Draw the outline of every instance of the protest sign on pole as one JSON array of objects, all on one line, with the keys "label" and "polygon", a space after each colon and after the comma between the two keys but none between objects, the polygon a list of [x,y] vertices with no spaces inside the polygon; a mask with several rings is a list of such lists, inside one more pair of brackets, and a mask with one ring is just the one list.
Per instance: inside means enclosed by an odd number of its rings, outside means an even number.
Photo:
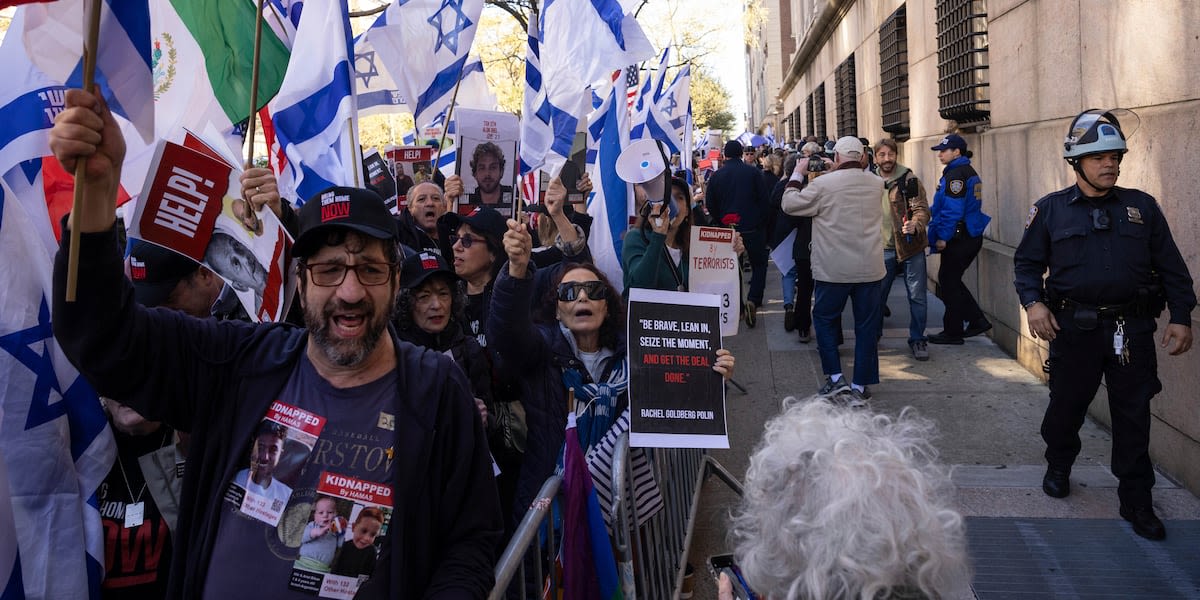
[{"label": "protest sign on pole", "polygon": [[517,141],[519,137],[519,122],[515,114],[471,109],[459,109],[456,121],[457,172],[463,180],[464,194],[469,205],[458,209],[468,211],[479,205],[491,207],[508,217],[512,217],[518,169]]},{"label": "protest sign on pole", "polygon": [[398,202],[396,181],[387,163],[377,150],[372,148],[364,154],[363,163],[363,169],[367,188],[379,194],[392,214],[398,214],[397,204]]},{"label": "protest sign on pole", "polygon": [[723,377],[712,369],[721,340],[718,322],[720,297],[714,295],[630,288],[629,292],[628,327],[630,377],[629,396],[631,414],[630,445],[636,447],[692,448],[729,448]]},{"label": "protest sign on pole", "polygon": [[738,263],[737,256],[733,249],[733,230],[724,228],[702,227],[692,227],[689,250],[688,279],[689,291],[693,292],[718,295],[720,302],[720,327],[722,336],[735,336],[738,332],[741,297],[740,293]]},{"label": "protest sign on pole", "polygon": [[436,149],[429,146],[411,146],[388,149],[387,155],[388,160],[392,163],[395,176],[398,197],[393,212],[398,214],[406,209],[407,203],[407,195],[410,188],[417,184],[433,180],[433,160]]},{"label": "protest sign on pole", "polygon": [[279,321],[285,316],[296,281],[289,268],[291,240],[277,217],[266,206],[250,219],[251,206],[240,197],[239,168],[201,149],[190,137],[188,146],[162,140],[155,154],[130,227],[129,236],[157,244],[196,260],[220,276],[234,291],[254,321]]}]

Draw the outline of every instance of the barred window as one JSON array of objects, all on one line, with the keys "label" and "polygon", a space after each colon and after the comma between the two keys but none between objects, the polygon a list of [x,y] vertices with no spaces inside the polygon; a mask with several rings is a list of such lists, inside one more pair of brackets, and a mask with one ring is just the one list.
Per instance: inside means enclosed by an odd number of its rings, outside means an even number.
[{"label": "barred window", "polygon": [[990,113],[990,100],[988,90],[988,50],[986,0],[937,0],[936,8],[938,36],[939,113],[943,118],[965,123],[974,123],[987,120]]},{"label": "barred window", "polygon": [[814,116],[815,104],[815,92],[809,95],[806,101],[806,124],[805,133],[809,136],[817,135],[814,124],[815,120]]},{"label": "barred window", "polygon": [[836,117],[837,136],[858,136],[857,126],[855,64],[854,54],[852,54],[839,65],[835,72],[835,83],[836,87],[835,98],[837,112]]},{"label": "barred window", "polygon": [[903,5],[881,25],[879,30],[882,107],[882,129],[900,138],[906,138],[910,130],[909,118],[908,74],[906,16],[906,7]]},{"label": "barred window", "polygon": [[814,92],[813,112],[815,113],[813,134],[820,138],[827,138],[827,121],[826,104],[825,83],[818,86]]},{"label": "barred window", "polygon": [[799,139],[803,137],[802,122],[803,116],[801,107],[798,105],[792,114],[792,121],[794,129],[793,132],[792,139]]}]

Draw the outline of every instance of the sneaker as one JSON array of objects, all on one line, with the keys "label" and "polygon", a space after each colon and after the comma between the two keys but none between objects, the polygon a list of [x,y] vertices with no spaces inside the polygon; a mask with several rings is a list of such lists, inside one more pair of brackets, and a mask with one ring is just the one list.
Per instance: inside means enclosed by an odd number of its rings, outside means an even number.
[{"label": "sneaker", "polygon": [[784,308],[785,313],[784,316],[784,328],[786,332],[793,332],[796,328],[796,317],[793,304],[787,304]]},{"label": "sneaker", "polygon": [[926,341],[917,341],[910,344],[910,349],[915,360],[920,361],[929,361],[929,354]]},{"label": "sneaker", "polygon": [[939,332],[939,333],[931,335],[927,338],[928,343],[944,345],[963,345],[964,341],[963,337],[949,335],[944,332]]},{"label": "sneaker", "polygon": [[818,393],[824,396],[831,396],[844,393],[850,390],[850,386],[846,381],[845,377],[840,378],[839,380],[835,382],[828,376],[825,383],[820,389]]},{"label": "sneaker", "polygon": [[986,332],[992,329],[992,324],[988,321],[985,320],[982,324],[968,324],[963,333],[963,337],[972,337]]},{"label": "sneaker", "polygon": [[756,324],[757,306],[754,302],[747,300],[744,306],[744,319],[748,328],[754,328]]},{"label": "sneaker", "polygon": [[850,390],[848,394],[845,394],[846,398],[846,406],[847,406],[853,409],[864,409],[869,408],[869,404],[867,401],[872,397],[869,389],[864,386],[864,388],[861,392],[852,388]]}]

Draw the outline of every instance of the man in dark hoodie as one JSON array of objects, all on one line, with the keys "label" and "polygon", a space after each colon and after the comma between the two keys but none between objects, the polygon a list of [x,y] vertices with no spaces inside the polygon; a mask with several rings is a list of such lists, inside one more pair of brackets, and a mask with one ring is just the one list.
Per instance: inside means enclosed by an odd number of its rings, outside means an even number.
[{"label": "man in dark hoodie", "polygon": [[768,255],[766,244],[767,232],[764,228],[769,205],[769,191],[760,171],[744,162],[742,158],[742,144],[732,139],[724,147],[725,164],[710,178],[707,189],[707,209],[712,219],[725,225],[735,227],[742,236],[752,270],[746,304],[743,308],[744,320],[750,328],[756,325],[757,308],[762,304],[765,286]]},{"label": "man in dark hoodie", "polygon": [[[390,508],[387,533],[373,576],[359,588],[357,598],[484,598],[493,584],[492,570],[502,522],[485,435],[465,377],[448,356],[400,342],[386,327],[400,286],[396,223],[377,194],[361,189],[331,188],[311,198],[299,214],[300,232],[293,251],[300,261],[300,296],[307,328],[205,320],[137,305],[124,275],[115,227],[115,200],[125,148],[118,125],[102,100],[83,90],[71,90],[51,132],[51,150],[70,172],[84,160],[83,202],[67,223],[80,231],[77,301],[67,302],[64,295],[70,235],[66,235],[55,264],[55,332],[66,354],[101,395],[120,398],[145,417],[194,434],[186,471],[167,596],[173,598],[309,598],[336,576],[293,568],[305,524],[319,496],[338,495],[343,503]],[[235,480],[251,453],[253,434],[265,420],[290,430],[272,474],[293,490],[286,501],[261,497]]]}]

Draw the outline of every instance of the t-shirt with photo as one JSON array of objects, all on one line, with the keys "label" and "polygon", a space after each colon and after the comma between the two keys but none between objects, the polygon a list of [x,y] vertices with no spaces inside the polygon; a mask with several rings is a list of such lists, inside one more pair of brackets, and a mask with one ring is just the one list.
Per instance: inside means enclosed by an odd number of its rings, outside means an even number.
[{"label": "t-shirt with photo", "polygon": [[[327,419],[315,446],[307,457],[297,480],[293,482],[291,498],[276,528],[240,512],[240,507],[227,498],[221,516],[203,594],[204,599],[221,600],[240,596],[253,589],[256,595],[276,599],[313,598],[316,592],[300,591],[289,587],[306,525],[311,521],[312,510],[317,497],[317,485],[322,473],[328,472],[387,485],[393,480],[394,413],[398,391],[398,379],[394,371],[373,382],[351,388],[337,389],[319,376],[308,358],[302,354],[293,374],[278,397],[279,401]],[[251,440],[245,440],[246,456],[247,461]]]}]

